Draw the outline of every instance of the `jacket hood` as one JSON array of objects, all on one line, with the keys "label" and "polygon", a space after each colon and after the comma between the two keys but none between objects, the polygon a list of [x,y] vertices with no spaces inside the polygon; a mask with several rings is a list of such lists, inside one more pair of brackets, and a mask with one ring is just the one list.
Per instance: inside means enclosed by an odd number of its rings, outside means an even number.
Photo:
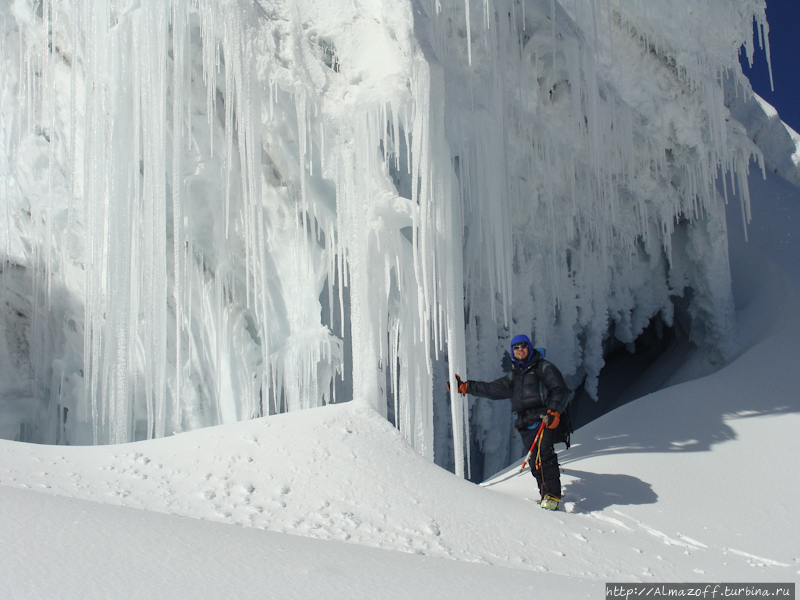
[{"label": "jacket hood", "polygon": [[[513,337],[510,344],[510,352],[512,361],[520,370],[524,370],[530,363],[533,357],[534,353],[532,345],[528,336],[520,334]],[[524,343],[527,344],[529,351],[528,357],[523,361],[518,361],[514,356],[513,346],[520,343]]]},{"label": "jacket hood", "polygon": [[[529,338],[525,335],[517,335],[512,340],[510,346],[510,350],[512,362],[521,370],[525,370],[530,364],[545,358],[546,354],[546,348],[533,348]],[[527,359],[521,362],[516,360],[513,353],[513,345],[523,342],[527,344],[529,349],[529,355]]]}]

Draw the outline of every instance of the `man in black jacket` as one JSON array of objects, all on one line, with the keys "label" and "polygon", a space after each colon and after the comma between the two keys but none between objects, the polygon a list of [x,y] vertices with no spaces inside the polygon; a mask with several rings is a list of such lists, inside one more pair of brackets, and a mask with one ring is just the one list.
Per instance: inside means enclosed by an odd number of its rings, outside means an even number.
[{"label": "man in black jacket", "polygon": [[521,435],[526,451],[530,449],[542,424],[541,437],[533,451],[531,469],[539,487],[542,508],[557,510],[561,499],[561,486],[558,459],[553,447],[560,416],[564,411],[569,400],[569,390],[559,370],[551,363],[544,359],[540,351],[533,348],[528,336],[518,335],[512,339],[511,346],[513,368],[510,373],[492,382],[471,381],[463,382],[458,378],[458,392],[496,400],[510,398],[512,410],[517,414],[515,425]]}]

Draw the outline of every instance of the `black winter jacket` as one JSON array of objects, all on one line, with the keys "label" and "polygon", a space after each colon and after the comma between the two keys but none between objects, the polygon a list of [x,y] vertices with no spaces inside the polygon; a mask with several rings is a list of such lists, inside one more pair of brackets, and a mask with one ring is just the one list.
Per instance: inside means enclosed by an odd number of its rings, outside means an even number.
[{"label": "black winter jacket", "polygon": [[534,355],[529,365],[522,371],[515,364],[511,372],[492,382],[467,381],[469,394],[494,400],[510,398],[512,410],[518,415],[515,425],[518,429],[524,429],[542,418],[548,409],[563,413],[569,399],[569,390],[559,370],[549,361],[539,358],[538,352],[534,351]]}]

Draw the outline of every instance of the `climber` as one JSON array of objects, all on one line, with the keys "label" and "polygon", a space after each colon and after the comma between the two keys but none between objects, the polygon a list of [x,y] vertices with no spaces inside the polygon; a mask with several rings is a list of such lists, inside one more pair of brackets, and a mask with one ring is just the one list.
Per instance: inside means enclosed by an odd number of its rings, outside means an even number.
[{"label": "climber", "polygon": [[458,392],[495,400],[510,398],[512,410],[518,415],[514,425],[520,433],[526,452],[531,448],[542,424],[541,435],[532,453],[536,460],[531,459],[531,470],[537,482],[541,497],[540,504],[542,508],[557,510],[561,501],[561,486],[558,460],[553,445],[560,440],[558,427],[569,400],[569,390],[560,371],[551,363],[544,359],[544,349],[533,349],[529,338],[525,335],[516,335],[511,342],[513,368],[510,373],[492,382],[464,381],[457,375]]}]

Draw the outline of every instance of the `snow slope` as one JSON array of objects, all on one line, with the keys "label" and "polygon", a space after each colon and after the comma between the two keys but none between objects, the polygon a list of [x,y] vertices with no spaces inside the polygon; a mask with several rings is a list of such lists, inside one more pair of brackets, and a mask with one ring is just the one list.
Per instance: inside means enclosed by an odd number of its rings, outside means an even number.
[{"label": "snow slope", "polygon": [[745,247],[735,211],[730,222],[732,262],[741,348],[737,359],[711,376],[670,387],[617,409],[575,433],[573,448],[561,455],[566,480],[565,513],[546,513],[536,507],[533,479],[513,466],[482,486],[469,484],[420,457],[378,413],[356,402],[189,432],[164,439],[107,447],[42,446],[0,441],[0,559],[2,597],[348,597],[533,597],[568,592],[568,597],[597,597],[606,581],[797,581],[800,577],[797,459],[800,454],[800,400],[798,290],[800,259],[796,227],[800,219],[800,191],[771,173],[766,182],[752,176],[754,220]]},{"label": "snow slope", "polygon": [[429,557],[369,549],[357,545],[323,541],[100,504],[1,487],[0,492],[0,554],[0,596],[6,600],[40,598],[123,599],[200,598],[316,598],[357,600],[377,597],[392,599],[414,598],[529,597],[535,591],[553,595],[566,586],[577,593],[572,597],[598,597],[602,588],[597,582],[577,582],[561,577]]},{"label": "snow slope", "polygon": [[[124,506],[255,527],[325,539],[354,542],[366,546],[507,567],[604,580],[627,578],[628,561],[620,561],[619,552],[608,552],[613,539],[595,547],[582,540],[583,524],[559,515],[544,514],[528,500],[512,498],[466,482],[419,457],[377,413],[354,403],[317,409],[300,421],[296,416],[277,417],[209,429],[162,440],[102,448],[56,447],[3,443],[1,478],[6,485]],[[635,537],[621,532],[626,545],[636,544]],[[643,567],[649,558],[643,555],[638,566]]]}]

